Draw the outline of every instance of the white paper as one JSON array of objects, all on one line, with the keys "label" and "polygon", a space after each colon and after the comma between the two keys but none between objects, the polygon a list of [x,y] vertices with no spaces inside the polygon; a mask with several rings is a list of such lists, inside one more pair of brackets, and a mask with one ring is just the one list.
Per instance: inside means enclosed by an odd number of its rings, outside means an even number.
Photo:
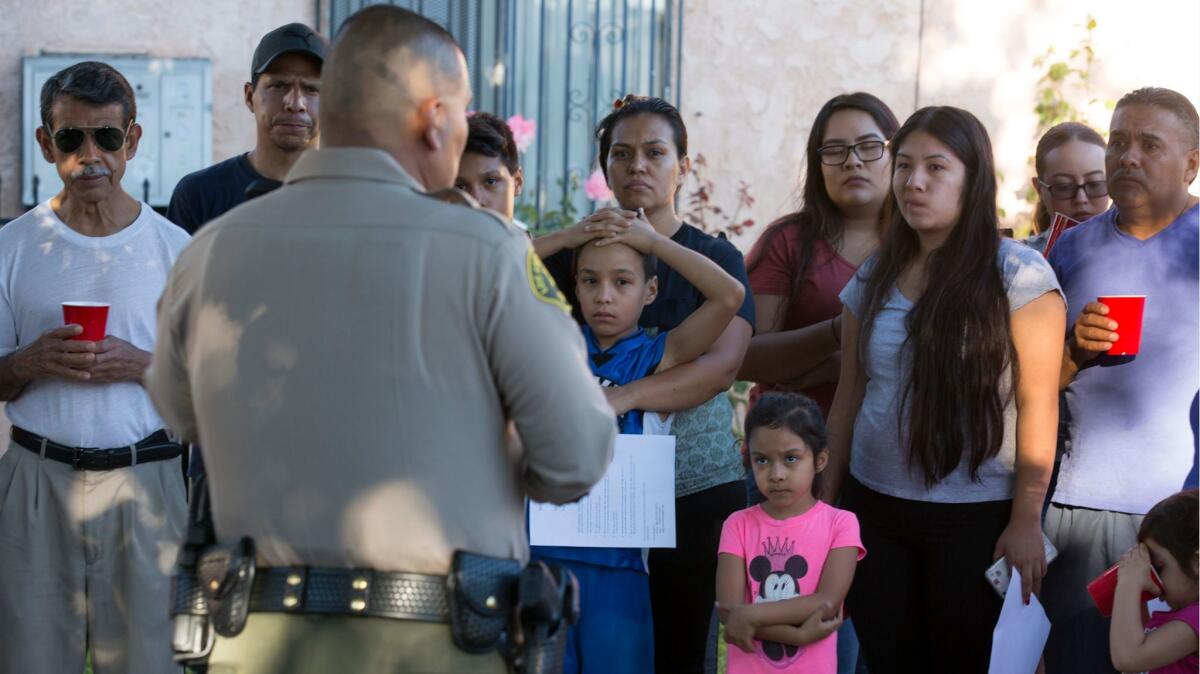
[{"label": "white paper", "polygon": [[989,674],[1032,674],[1036,670],[1050,631],[1050,623],[1037,596],[1031,593],[1029,605],[1025,605],[1022,598],[1020,571],[1013,567],[1011,581],[1003,602],[1003,607],[993,634],[993,640],[989,670]]},{"label": "white paper", "polygon": [[616,438],[613,460],[603,478],[581,501],[563,506],[541,503],[530,503],[530,544],[583,547],[675,548],[675,437],[667,435],[621,435]]}]

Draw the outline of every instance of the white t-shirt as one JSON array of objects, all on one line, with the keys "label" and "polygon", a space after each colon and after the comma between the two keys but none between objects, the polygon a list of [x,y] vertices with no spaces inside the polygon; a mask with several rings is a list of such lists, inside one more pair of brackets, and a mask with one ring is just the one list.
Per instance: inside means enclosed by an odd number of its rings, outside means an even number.
[{"label": "white t-shirt", "polygon": [[[122,231],[107,237],[87,237],[67,227],[45,202],[0,229],[0,358],[32,343],[45,332],[63,325],[62,301],[90,301],[111,303],[106,332],[146,351],[153,351],[156,332],[156,306],[176,257],[190,239],[186,232],[142,204],[139,217]],[[30,382],[18,398],[6,404],[6,413],[13,424],[67,446],[110,448],[129,445],[165,426],[141,385],[133,382],[103,384],[47,379]]]}]

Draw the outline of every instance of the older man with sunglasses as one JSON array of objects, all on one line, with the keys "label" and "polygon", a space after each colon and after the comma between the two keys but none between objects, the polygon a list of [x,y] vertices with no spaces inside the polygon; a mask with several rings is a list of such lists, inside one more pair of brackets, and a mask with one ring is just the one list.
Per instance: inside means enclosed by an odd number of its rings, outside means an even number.
[{"label": "older man with sunglasses", "polygon": [[[171,440],[141,384],[155,344],[155,306],[177,255],[188,241],[187,233],[126,193],[119,182],[140,141],[133,89],[117,71],[101,62],[84,62],[66,68],[47,81],[41,92],[42,125],[36,132],[43,158],[56,165],[64,190],[0,230],[0,394],[13,425],[11,444],[0,458],[0,673],[83,672],[88,650],[95,674],[179,672],[172,660],[169,607],[169,576],[185,519],[185,494],[179,466],[180,445]],[[63,302],[108,303],[107,329],[100,340],[84,340],[80,324],[64,325]]]}]

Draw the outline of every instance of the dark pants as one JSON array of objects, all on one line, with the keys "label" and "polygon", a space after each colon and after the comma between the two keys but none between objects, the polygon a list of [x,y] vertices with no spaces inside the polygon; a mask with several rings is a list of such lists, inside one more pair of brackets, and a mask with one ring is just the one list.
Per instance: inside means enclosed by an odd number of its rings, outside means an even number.
[{"label": "dark pants", "polygon": [[983,577],[991,563],[995,544],[1008,522],[1012,501],[955,504],[914,501],[887,496],[871,490],[850,478],[841,505],[858,516],[867,557],[858,564],[847,604],[872,674],[917,672],[959,674],[988,671],[993,630],[1003,602]]},{"label": "dark pants", "polygon": [[652,549],[649,556],[651,603],[653,612],[656,671],[662,674],[703,672],[710,622],[714,610],[716,566],[721,529],[725,519],[732,513],[745,507],[746,494],[743,482],[738,481],[717,486],[676,500],[676,549]]}]

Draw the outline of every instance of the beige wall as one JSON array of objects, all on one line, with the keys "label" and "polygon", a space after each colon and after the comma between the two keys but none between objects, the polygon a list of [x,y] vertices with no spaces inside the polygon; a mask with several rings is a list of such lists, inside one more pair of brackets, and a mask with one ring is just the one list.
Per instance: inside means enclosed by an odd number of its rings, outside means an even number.
[{"label": "beige wall", "polygon": [[[93,0],[87,3],[70,0],[0,0],[0,118],[21,124],[21,57],[49,53],[99,53],[144,54],[154,57],[209,57],[213,67],[213,161],[220,160],[250,148],[254,141],[253,118],[243,105],[242,84],[248,80],[252,52],[263,34],[282,24],[298,21],[315,27],[316,7],[314,0],[257,0],[240,2],[231,0]],[[0,217],[14,218],[23,211],[20,201],[21,135],[14,129],[0,136]]]},{"label": "beige wall", "polygon": [[[823,2],[816,0],[769,0],[745,4],[716,0],[687,0],[684,24],[682,107],[689,124],[691,151],[705,154],[719,203],[732,205],[738,180],[748,181],[757,200],[752,215],[760,224],[738,243],[745,249],[769,221],[795,207],[809,125],[821,105],[832,95],[860,89],[876,94],[888,103],[902,121],[920,105],[949,104],[969,109],[981,118],[992,137],[1001,182],[1000,201],[1010,226],[1025,227],[1032,210],[1017,195],[1032,178],[1028,160],[1036,142],[1033,100],[1042,71],[1032,61],[1052,45],[1063,56],[1079,42],[1089,10],[1099,23],[1095,35],[1094,97],[1115,101],[1124,92],[1146,85],[1167,86],[1200,102],[1200,4],[1192,0],[1160,0],[1138,3],[1104,0],[1084,4],[1070,0],[1028,0],[1024,2],[977,2],[973,0],[862,0]],[[1110,114],[1101,103],[1089,107],[1089,122],[1106,130]],[[919,93],[916,97],[919,53]]]}]

